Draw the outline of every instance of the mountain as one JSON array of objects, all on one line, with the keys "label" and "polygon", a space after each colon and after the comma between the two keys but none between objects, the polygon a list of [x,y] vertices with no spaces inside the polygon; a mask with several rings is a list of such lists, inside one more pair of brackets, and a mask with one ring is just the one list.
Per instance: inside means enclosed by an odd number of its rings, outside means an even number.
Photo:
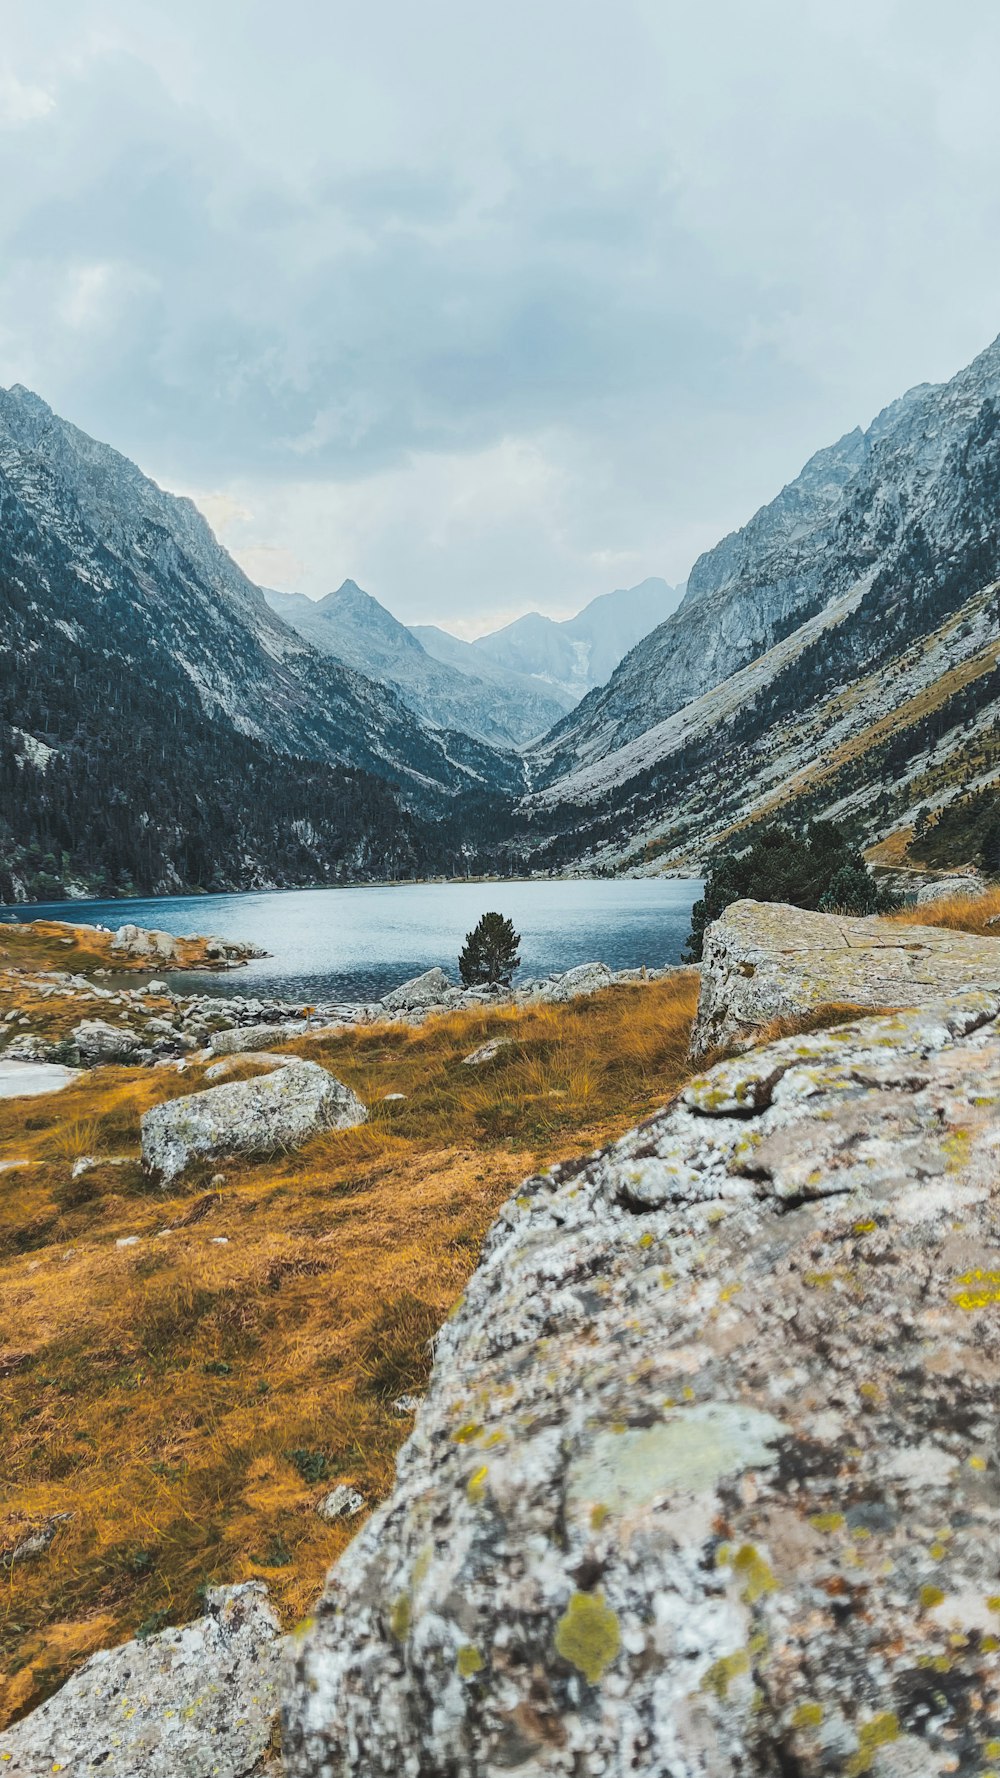
[{"label": "mountain", "polygon": [[61,419],[38,397],[19,386],[0,393],[0,641],[5,663],[0,695],[0,896],[23,895],[26,883],[53,894],[61,883],[156,889],[312,880],[345,873],[386,875],[444,866],[454,847],[441,826],[459,802],[513,792],[524,782],[518,759],[462,734],[429,729],[389,690],[321,654],[280,621],[216,540],[192,502],[165,493],[128,460]]},{"label": "mountain", "polygon": [[581,856],[598,865],[691,865],[765,814],[837,814],[873,843],[905,830],[922,807],[932,813],[957,795],[996,783],[1000,758],[1000,603],[1000,340],[946,385],[916,387],[861,429],[814,456],[777,498],[697,562],[680,608],[628,654],[605,685],[585,698],[527,757],[536,790],[524,813],[543,841],[540,862]]},{"label": "mountain", "polygon": [[488,659],[495,667],[527,676],[547,687],[571,708],[592,688],[603,683],[634,644],[663,621],[679,602],[683,592],[652,576],[635,586],[600,595],[572,619],[557,621],[537,613],[529,613],[496,632],[480,637],[468,645],[478,660]]},{"label": "mountain", "polygon": [[445,660],[424,645],[422,632],[411,631],[352,580],[346,580],[341,587],[318,601],[265,588],[265,597],[271,610],[324,653],[391,687],[411,710],[433,727],[460,730],[496,746],[510,748],[539,737],[556,722],[567,706],[528,678],[489,670],[471,674]]}]

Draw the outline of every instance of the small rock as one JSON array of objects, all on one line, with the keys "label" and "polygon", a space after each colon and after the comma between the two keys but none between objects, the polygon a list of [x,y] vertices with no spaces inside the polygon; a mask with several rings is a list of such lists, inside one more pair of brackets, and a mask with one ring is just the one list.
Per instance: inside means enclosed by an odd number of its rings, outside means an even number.
[{"label": "small rock", "polygon": [[[11,1548],[0,1554],[0,1569],[8,1573],[19,1562],[42,1555],[48,1550],[62,1524],[72,1519],[73,1515],[69,1512],[63,1512],[51,1516],[43,1525],[32,1530]],[[0,1731],[0,1742],[2,1742],[2,1731]]]},{"label": "small rock", "polygon": [[504,1049],[510,1046],[511,1039],[505,1038],[495,1038],[486,1042],[463,1059],[462,1066],[480,1066],[493,1060]]},{"label": "small rock", "polygon": [[115,1242],[116,1248],[129,1248],[139,1243],[140,1237],[136,1235],[132,1235],[125,1237],[117,1238]]},{"label": "small rock", "polygon": [[319,1502],[316,1508],[318,1515],[326,1522],[331,1523],[340,1519],[353,1517],[364,1510],[366,1504],[363,1494],[344,1483],[336,1487]]},{"label": "small rock", "polygon": [[405,1415],[415,1412],[420,1404],[419,1398],[413,1394],[405,1393],[392,1402],[393,1409],[397,1414]]}]

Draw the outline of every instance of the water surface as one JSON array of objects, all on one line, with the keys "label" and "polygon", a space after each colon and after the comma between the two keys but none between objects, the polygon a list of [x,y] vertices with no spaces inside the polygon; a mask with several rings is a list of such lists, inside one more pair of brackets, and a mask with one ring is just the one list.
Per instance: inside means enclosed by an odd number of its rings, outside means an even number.
[{"label": "water surface", "polygon": [[373,1000],[422,970],[439,964],[457,981],[457,957],[465,936],[485,911],[498,910],[511,919],[521,936],[521,978],[562,971],[598,959],[615,969],[678,963],[689,928],[691,904],[702,893],[700,881],[659,878],[487,883],[439,883],[374,887],[370,886],[144,899],[37,904],[12,910],[20,920],[50,917],[116,928],[126,921],[179,934],[209,933],[265,947],[270,955],[239,970],[220,974],[172,973],[170,984],[179,990],[284,997],[296,1000]]}]

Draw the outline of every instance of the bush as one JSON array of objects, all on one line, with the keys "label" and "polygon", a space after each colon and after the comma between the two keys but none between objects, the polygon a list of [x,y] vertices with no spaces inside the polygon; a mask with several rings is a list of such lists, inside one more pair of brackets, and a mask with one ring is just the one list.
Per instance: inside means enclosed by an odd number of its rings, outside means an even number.
[{"label": "bush", "polygon": [[520,936],[515,932],[511,921],[496,912],[488,912],[482,917],[473,931],[468,934],[459,958],[459,970],[464,986],[509,984],[520,962],[518,951]]},{"label": "bush", "polygon": [[862,858],[836,823],[814,822],[801,834],[781,825],[765,828],[743,854],[725,854],[714,866],[706,879],[704,895],[692,908],[692,928],[685,954],[689,960],[701,960],[705,928],[735,900],[748,899],[789,903],[799,907],[856,914],[889,913],[901,905],[900,897],[876,884]]}]

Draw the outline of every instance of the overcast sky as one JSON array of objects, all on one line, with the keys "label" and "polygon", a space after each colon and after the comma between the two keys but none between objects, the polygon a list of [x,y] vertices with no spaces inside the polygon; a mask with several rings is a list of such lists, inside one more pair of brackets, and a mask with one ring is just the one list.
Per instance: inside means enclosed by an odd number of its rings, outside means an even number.
[{"label": "overcast sky", "polygon": [[0,382],[24,381],[67,417],[126,452],[167,487],[194,494],[223,540],[258,581],[318,597],[350,574],[407,621],[435,621],[468,635],[534,607],[564,616],[598,593],[654,573],[682,580],[696,555],[768,500],[811,454],[915,383],[948,377],[1000,331],[1000,6],[985,0],[472,0],[2,0],[0,43]]}]

